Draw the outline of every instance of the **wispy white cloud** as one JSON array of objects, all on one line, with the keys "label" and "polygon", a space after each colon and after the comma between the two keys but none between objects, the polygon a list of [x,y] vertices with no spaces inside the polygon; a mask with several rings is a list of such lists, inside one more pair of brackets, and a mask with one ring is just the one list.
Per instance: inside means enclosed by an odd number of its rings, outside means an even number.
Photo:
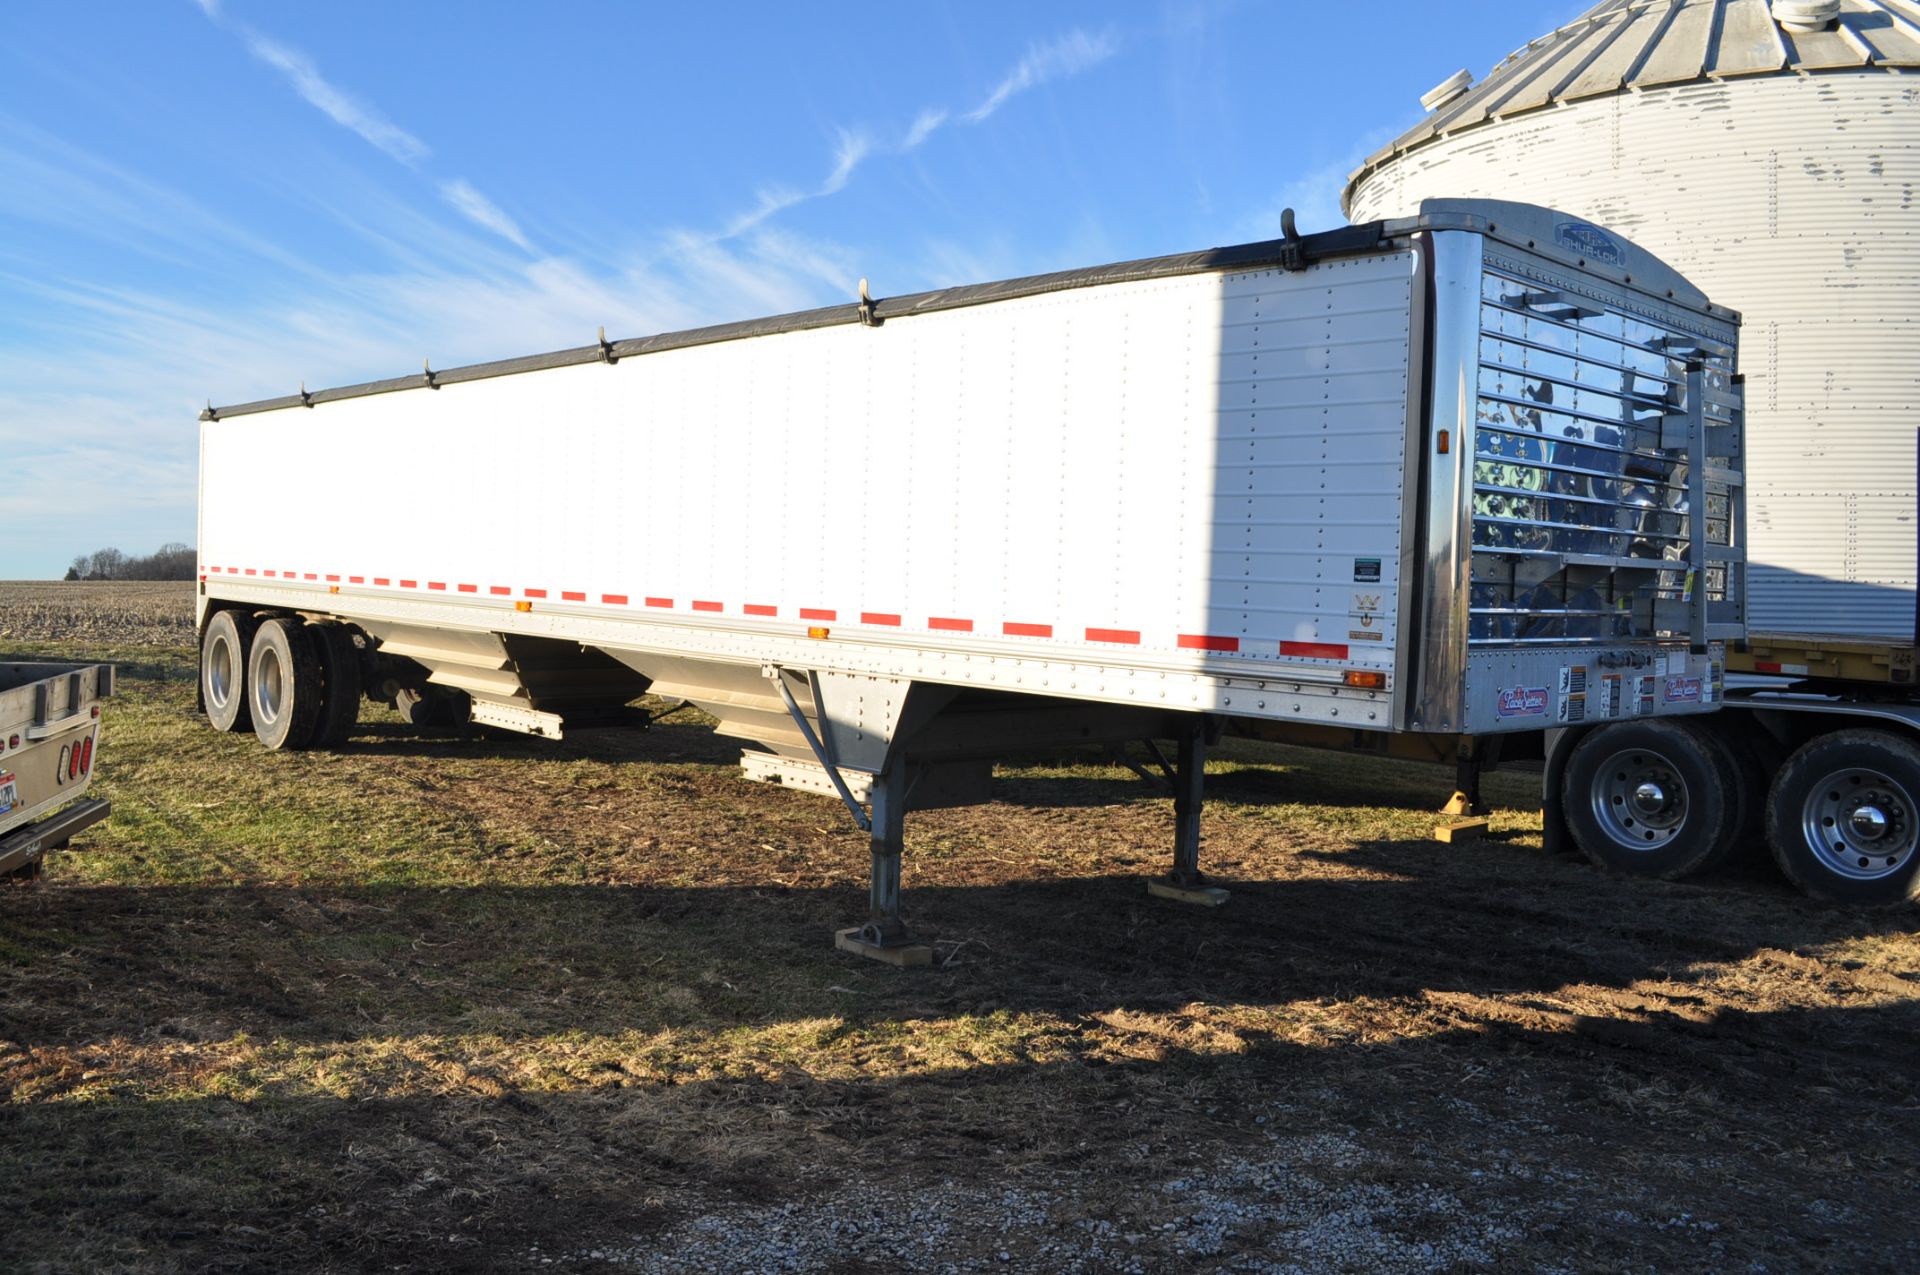
[{"label": "wispy white cloud", "polygon": [[[431,149],[424,140],[387,118],[380,110],[329,81],[306,54],[266,35],[251,26],[227,19],[218,0],[195,0],[209,19],[236,31],[254,57],[279,71],[304,100],[395,160],[417,171],[431,155]],[[517,222],[464,177],[439,182],[440,196],[462,216],[530,253],[535,249]]]},{"label": "wispy white cloud", "polygon": [[871,153],[873,146],[871,139],[864,134],[842,129],[839,134],[834,167],[820,189],[820,194],[833,194],[844,188],[856,168]]},{"label": "wispy white cloud", "polygon": [[[810,190],[777,184],[760,188],[754,206],[730,221],[717,237],[730,239],[757,227],[775,215],[802,202],[835,194],[844,189],[860,164],[876,153],[904,154],[921,147],[936,132],[957,119],[947,108],[927,107],[918,114],[897,143],[882,148],[867,132],[839,129],[833,167],[824,181]],[[1016,96],[1049,81],[1079,74],[1116,54],[1120,43],[1111,31],[1092,33],[1076,28],[1050,41],[1032,46],[1018,64],[1001,79],[981,104],[957,117],[958,122],[973,125],[983,123]]]},{"label": "wispy white cloud", "polygon": [[441,194],[456,210],[476,224],[497,234],[529,252],[534,252],[533,246],[515,221],[506,213],[463,178],[441,183]]},{"label": "wispy white cloud", "polygon": [[901,152],[911,151],[919,147],[938,129],[948,121],[949,113],[946,109],[929,108],[924,110],[918,115],[902,140],[898,148]]},{"label": "wispy white cloud", "polygon": [[[205,259],[214,252],[241,252],[303,275],[317,273],[314,267],[272,242],[237,225],[190,196],[140,176],[50,134],[18,117],[0,113],[0,215],[60,227],[63,231],[83,235],[103,248],[136,252],[151,259],[175,263]],[[0,262],[12,256],[11,245],[0,239]]]},{"label": "wispy white cloud", "polygon": [[360,135],[363,139],[404,164],[417,167],[431,152],[425,142],[389,120],[378,111],[325,79],[311,60],[302,53],[248,28],[241,32],[252,55],[281,72],[299,95],[339,124]]},{"label": "wispy white cloud", "polygon": [[1118,39],[1110,32],[1090,33],[1077,28],[1049,42],[1032,46],[1026,55],[995,87],[981,103],[961,117],[966,123],[977,124],[989,118],[1016,96],[1051,80],[1078,74],[1105,60],[1118,51]]},{"label": "wispy white cloud", "polygon": [[810,189],[800,189],[784,186],[767,186],[760,189],[754,207],[732,219],[716,237],[720,239],[735,238],[759,226],[778,213],[805,201],[835,194],[845,188],[857,167],[874,151],[874,143],[866,133],[842,129],[839,133],[833,166],[820,185]]}]

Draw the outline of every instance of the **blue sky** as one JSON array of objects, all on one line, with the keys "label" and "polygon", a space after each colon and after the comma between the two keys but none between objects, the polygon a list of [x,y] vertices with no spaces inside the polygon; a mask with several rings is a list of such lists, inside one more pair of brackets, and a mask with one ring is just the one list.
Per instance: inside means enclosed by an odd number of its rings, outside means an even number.
[{"label": "blue sky", "polygon": [[[1582,12],[1579,2],[1030,4],[677,5],[333,2],[299,7],[233,0],[48,3],[0,7],[0,579],[57,576],[75,555],[110,544],[133,554],[193,538],[198,408],[409,372],[587,343],[600,325],[617,338],[846,300],[865,275],[879,295],[1271,237],[1287,204],[1307,231],[1338,224],[1340,182],[1360,159],[1419,118],[1418,95],[1463,65],[1481,76],[1505,53]],[[369,456],[367,482],[392,482],[398,501],[425,476],[388,474]]]}]

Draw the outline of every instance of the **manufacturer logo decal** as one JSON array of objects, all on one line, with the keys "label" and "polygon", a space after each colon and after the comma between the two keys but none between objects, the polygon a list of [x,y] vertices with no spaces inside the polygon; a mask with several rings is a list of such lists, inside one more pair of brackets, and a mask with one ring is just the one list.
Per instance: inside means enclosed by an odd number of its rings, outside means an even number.
[{"label": "manufacturer logo decal", "polygon": [[1666,703],[1679,703],[1700,702],[1702,694],[1702,680],[1697,677],[1669,676],[1664,679],[1663,698]]},{"label": "manufacturer logo decal", "polygon": [[1548,692],[1545,687],[1531,688],[1523,686],[1500,689],[1497,698],[1497,714],[1503,718],[1526,716],[1544,716],[1547,710]]},{"label": "manufacturer logo decal", "polygon": [[1354,563],[1353,578],[1354,582],[1376,583],[1381,580],[1382,559],[1376,558],[1355,558]]},{"label": "manufacturer logo decal", "polygon": [[1624,253],[1619,243],[1600,229],[1588,223],[1576,221],[1562,221],[1555,225],[1555,240],[1561,247],[1569,249],[1590,260],[1619,265],[1624,263]]}]

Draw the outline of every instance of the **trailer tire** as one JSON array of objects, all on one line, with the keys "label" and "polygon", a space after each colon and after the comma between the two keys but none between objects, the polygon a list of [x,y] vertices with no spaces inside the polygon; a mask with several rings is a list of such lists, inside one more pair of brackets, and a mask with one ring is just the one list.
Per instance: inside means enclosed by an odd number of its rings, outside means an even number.
[{"label": "trailer tire", "polygon": [[202,636],[200,658],[200,690],[206,718],[215,729],[224,732],[247,730],[252,724],[246,690],[248,680],[246,674],[256,623],[250,615],[229,609],[216,612],[210,619]]},{"label": "trailer tire", "polygon": [[320,660],[307,625],[298,619],[274,619],[261,624],[254,636],[248,660],[247,697],[256,737],[270,749],[304,749],[312,744],[323,704],[324,694]]},{"label": "trailer tire", "polygon": [[340,624],[313,624],[309,629],[320,664],[323,687],[322,707],[312,742],[313,747],[328,749],[338,748],[346,742],[358,720],[362,680],[359,653],[350,630]]},{"label": "trailer tire", "polygon": [[1920,898],[1920,747],[1899,735],[1877,729],[1853,729],[1814,737],[1793,754],[1775,777],[1766,807],[1767,838],[1781,872],[1803,893],[1826,902],[1871,907],[1892,906]]},{"label": "trailer tire", "polygon": [[1721,713],[1688,724],[1694,729],[1703,732],[1726,757],[1734,784],[1731,800],[1732,822],[1725,858],[1763,858],[1767,844],[1765,813],[1771,772],[1778,769],[1778,756],[1767,759],[1751,734],[1756,724],[1743,714]]},{"label": "trailer tire", "polygon": [[1622,722],[1595,729],[1578,742],[1566,766],[1562,802],[1569,831],[1588,859],[1609,872],[1671,880],[1690,875],[1726,857],[1738,828],[1734,803],[1739,787],[1731,761],[1706,733],[1682,722]]}]

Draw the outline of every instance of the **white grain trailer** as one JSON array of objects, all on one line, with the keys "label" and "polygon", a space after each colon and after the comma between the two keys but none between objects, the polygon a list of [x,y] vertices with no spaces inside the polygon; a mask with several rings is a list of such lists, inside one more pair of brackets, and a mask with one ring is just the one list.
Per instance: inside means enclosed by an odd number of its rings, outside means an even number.
[{"label": "white grain trailer", "polygon": [[0,662],[0,877],[29,881],[41,873],[46,851],[65,847],[75,834],[109,817],[110,803],[85,796],[92,782],[100,727],[100,700],[113,694],[114,670],[112,665]]},{"label": "white grain trailer", "polygon": [[[613,716],[644,691],[698,705],[755,747],[742,760],[748,776],[840,795],[872,837],[871,920],[841,944],[890,959],[917,959],[898,915],[902,817],[909,810],[984,800],[994,755],[1070,742],[1177,741],[1175,859],[1160,894],[1217,902],[1197,870],[1203,753],[1223,730],[1530,734],[1573,719],[1608,723],[1594,744],[1620,772],[1616,806],[1587,817],[1662,854],[1703,858],[1724,848],[1718,816],[1643,753],[1722,698],[1721,642],[1741,635],[1738,469],[1737,391],[1729,382],[1738,321],[1645,252],[1567,216],[1516,204],[1437,202],[1401,220],[1232,248],[873,301],[792,315],[207,410],[201,421],[202,697],[211,722],[287,748],[343,739],[364,690],[416,717],[439,713],[546,736]],[[366,480],[371,464],[409,477],[407,501]]]}]

